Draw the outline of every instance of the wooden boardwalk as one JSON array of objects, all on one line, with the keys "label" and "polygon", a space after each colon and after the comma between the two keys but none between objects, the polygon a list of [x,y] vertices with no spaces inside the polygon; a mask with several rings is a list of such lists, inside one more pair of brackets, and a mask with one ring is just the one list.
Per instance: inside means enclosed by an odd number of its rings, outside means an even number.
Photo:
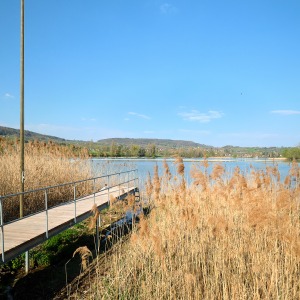
[{"label": "wooden boardwalk", "polygon": [[[121,199],[125,197],[129,194],[133,194],[138,191],[137,187],[122,186],[119,188],[118,186],[109,189],[109,194],[107,189],[85,197],[67,203],[50,209],[46,211],[32,215],[11,223],[5,224],[3,227],[3,233],[0,244],[1,263],[5,263],[23,253],[38,245],[53,236],[67,229],[91,216],[91,210],[95,203],[100,211],[109,206],[109,199],[112,197]],[[1,247],[1,246],[4,240],[4,256]]]}]

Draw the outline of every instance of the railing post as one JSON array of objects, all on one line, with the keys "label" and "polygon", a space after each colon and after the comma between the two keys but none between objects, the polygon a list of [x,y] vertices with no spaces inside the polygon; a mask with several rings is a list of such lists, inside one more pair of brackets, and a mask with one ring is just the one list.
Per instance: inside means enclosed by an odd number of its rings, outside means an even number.
[{"label": "railing post", "polygon": [[135,176],[134,174],[135,178],[134,181],[135,188],[138,188],[139,183],[138,180],[138,171],[139,170],[135,169]]},{"label": "railing post", "polygon": [[134,170],[133,173],[133,179],[134,189],[136,186],[136,170]]},{"label": "railing post", "polygon": [[25,273],[28,274],[29,270],[29,251],[26,251],[25,254]]},{"label": "railing post", "polygon": [[121,184],[120,179],[121,173],[119,171],[119,177],[118,175],[119,179],[119,201],[120,199],[120,186]]},{"label": "railing post", "polygon": [[99,254],[100,244],[99,232],[100,220],[100,213],[96,221],[96,250],[97,254]]},{"label": "railing post", "polygon": [[93,186],[94,200],[94,205],[95,203],[95,197],[96,191],[95,178],[93,180]]},{"label": "railing post", "polygon": [[129,175],[130,171],[127,171],[127,196],[129,196]]},{"label": "railing post", "polygon": [[110,179],[110,175],[108,175],[107,183],[107,187],[108,191],[107,189],[108,199],[108,203],[110,206],[110,197],[108,196],[110,196],[109,192],[110,186],[109,188],[110,184],[110,180],[108,179]]},{"label": "railing post", "polygon": [[45,204],[46,220],[46,237],[48,240],[49,235],[48,237],[48,223],[49,225],[48,218],[48,200],[47,193],[47,189],[45,189]]},{"label": "railing post", "polygon": [[2,256],[2,260],[3,264],[5,262],[4,245],[4,236],[3,217],[2,201],[2,197],[0,195],[0,219],[1,233],[1,237],[2,242],[1,244]]},{"label": "railing post", "polygon": [[76,210],[76,184],[74,184],[74,189],[73,187],[74,191],[74,220],[75,224],[77,220],[76,217],[76,213],[77,215]]}]

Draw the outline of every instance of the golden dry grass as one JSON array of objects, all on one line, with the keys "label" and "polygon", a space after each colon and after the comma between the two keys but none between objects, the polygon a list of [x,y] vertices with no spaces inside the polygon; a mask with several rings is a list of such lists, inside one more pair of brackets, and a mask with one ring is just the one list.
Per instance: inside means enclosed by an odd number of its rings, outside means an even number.
[{"label": "golden dry grass", "polygon": [[82,270],[85,270],[87,267],[89,263],[90,258],[92,258],[92,252],[86,247],[88,246],[81,246],[83,247],[79,247],[74,251],[73,256],[73,257],[78,253],[80,255],[81,261]]},{"label": "golden dry grass", "polygon": [[261,171],[252,170],[246,177],[237,167],[232,176],[225,176],[223,165],[216,165],[210,175],[206,172],[209,164],[195,165],[191,172],[193,183],[188,187],[184,181],[183,170],[179,159],[179,179],[166,183],[165,179],[169,176],[167,170],[163,178],[159,178],[156,169],[153,181],[148,180],[147,191],[153,202],[153,210],[148,218],[142,217],[138,226],[131,235],[130,242],[119,246],[118,251],[109,259],[110,270],[90,284],[90,290],[85,298],[92,299],[300,299],[300,207],[299,166],[294,162],[288,179],[280,182],[277,166]]},{"label": "golden dry grass", "polygon": [[[25,191],[53,185],[61,184],[78,180],[86,179],[91,177],[91,171],[90,164],[87,160],[88,154],[85,149],[77,149],[73,146],[64,146],[58,145],[50,141],[47,143],[35,141],[25,144]],[[12,141],[1,138],[0,143],[0,196],[16,193],[20,191],[20,145],[17,140]],[[44,208],[44,191],[30,196],[25,195],[24,200],[25,215],[38,210]],[[48,199],[49,205],[55,205],[68,199],[72,198],[73,190],[71,186],[63,188],[57,188],[49,190]],[[3,200],[4,212],[4,218],[6,221],[17,217],[19,213],[19,201],[18,196]],[[91,189],[91,183],[84,183],[77,186],[77,197],[85,193]]]}]

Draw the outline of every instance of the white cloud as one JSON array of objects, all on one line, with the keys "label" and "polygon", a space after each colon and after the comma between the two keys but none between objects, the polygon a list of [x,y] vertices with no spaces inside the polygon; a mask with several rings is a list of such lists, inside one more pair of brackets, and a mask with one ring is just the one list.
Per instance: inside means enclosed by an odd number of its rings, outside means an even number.
[{"label": "white cloud", "polygon": [[191,110],[193,111],[180,113],[178,114],[185,120],[198,122],[203,123],[207,123],[214,119],[216,119],[220,118],[224,115],[222,112],[216,111],[209,111],[206,113],[202,113],[196,110]]},{"label": "white cloud", "polygon": [[133,112],[128,112],[129,115],[132,115],[140,118],[147,119],[152,119],[150,117],[146,115]]},{"label": "white cloud", "polygon": [[300,113],[300,111],[294,110],[274,110],[269,112],[272,114],[276,114],[288,116],[286,115],[299,115]]},{"label": "white cloud", "polygon": [[15,98],[12,94],[8,93],[5,93],[4,95],[4,99],[14,99]]},{"label": "white cloud", "polygon": [[95,118],[87,118],[83,117],[82,116],[81,121],[89,121],[94,122],[98,120]]},{"label": "white cloud", "polygon": [[169,3],[164,3],[162,4],[161,4],[159,8],[160,8],[160,12],[163,14],[174,14],[178,12],[178,8],[173,5]]}]

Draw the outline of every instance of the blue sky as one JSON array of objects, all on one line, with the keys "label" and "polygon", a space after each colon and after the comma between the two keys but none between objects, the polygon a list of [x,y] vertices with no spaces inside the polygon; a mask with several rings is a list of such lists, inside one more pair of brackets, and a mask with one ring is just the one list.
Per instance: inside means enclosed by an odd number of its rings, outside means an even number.
[{"label": "blue sky", "polygon": [[[300,19],[300,0],[241,0],[235,1],[197,0],[172,1],[144,0],[113,0],[109,1],[93,0],[61,0],[41,1],[25,0],[25,129],[68,139],[96,140],[113,137],[182,139],[217,146],[231,145],[248,146],[297,146],[300,142]],[[0,0],[0,125],[19,129],[20,39],[20,0]]]}]

